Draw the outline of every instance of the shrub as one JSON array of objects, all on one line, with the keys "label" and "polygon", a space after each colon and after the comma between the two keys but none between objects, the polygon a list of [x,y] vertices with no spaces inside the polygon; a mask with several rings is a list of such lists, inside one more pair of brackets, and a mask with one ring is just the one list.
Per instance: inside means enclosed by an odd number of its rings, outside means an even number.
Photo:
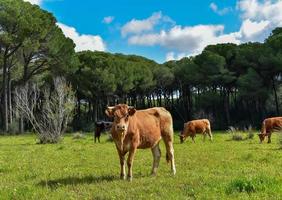
[{"label": "shrub", "polygon": [[247,178],[242,178],[236,179],[232,181],[231,182],[225,191],[229,194],[237,192],[243,193],[241,192],[252,193],[259,191],[264,191],[267,187],[271,187],[270,188],[277,184],[277,182],[276,180],[272,178],[272,179],[268,177],[263,177],[262,176],[258,177],[249,179]]},{"label": "shrub", "polygon": [[236,128],[232,126],[231,125],[227,131],[230,135],[231,133],[232,138],[231,136],[231,140],[239,141],[243,140],[243,136],[241,132],[239,132],[238,128]]},{"label": "shrub", "polygon": [[228,190],[228,193],[239,192],[245,192],[249,193],[254,192],[256,191],[256,187],[252,181],[248,180],[241,179],[237,179],[237,180],[232,181]]},{"label": "shrub", "polygon": [[9,124],[9,129],[8,127],[9,133],[10,134],[15,134],[19,133],[19,124],[17,120],[14,120],[13,122]]},{"label": "shrub", "polygon": [[249,125],[247,131],[246,129],[247,133],[247,139],[253,139],[255,134],[254,135],[254,131],[251,125]]},{"label": "shrub", "polygon": [[73,138],[71,139],[85,139],[85,135],[79,132],[77,132],[73,134]]},{"label": "shrub", "polygon": [[232,135],[232,140],[239,141],[243,140],[243,135],[240,133],[236,133]]},{"label": "shrub", "polygon": [[65,79],[61,77],[57,77],[53,79],[53,89],[51,86],[46,88],[40,91],[38,85],[34,84],[34,85],[27,84],[21,87],[17,87],[15,90],[15,102],[17,110],[24,114],[31,124],[33,128],[37,133],[39,138],[39,143],[43,144],[48,143],[56,143],[60,141],[69,121],[71,120],[73,111],[75,106],[75,96],[70,85],[68,85]]}]

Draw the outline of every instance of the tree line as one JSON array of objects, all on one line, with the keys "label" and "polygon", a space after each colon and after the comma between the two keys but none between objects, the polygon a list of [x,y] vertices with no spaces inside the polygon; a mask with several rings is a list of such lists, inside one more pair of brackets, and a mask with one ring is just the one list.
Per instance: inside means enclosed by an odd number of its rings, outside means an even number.
[{"label": "tree line", "polygon": [[71,84],[76,96],[76,102],[72,122],[68,128],[72,130],[93,130],[94,121],[107,118],[104,113],[105,106],[120,103],[127,103],[139,109],[157,106],[164,106],[172,113],[174,120],[174,126],[178,129],[182,128],[184,122],[197,118],[207,118],[211,120],[214,128],[219,129],[225,129],[230,125],[243,127],[251,124],[258,127],[262,119],[268,116],[278,116],[281,112],[282,89],[281,84],[282,58],[282,28],[277,27],[263,43],[221,44],[207,46],[202,53],[196,56],[186,57],[177,61],[169,61],[162,64],[140,56],[87,51],[74,52],[75,45],[71,39],[65,37],[62,31],[57,25],[54,16],[38,6],[19,0],[0,0],[0,35],[1,97],[1,115],[0,122],[3,132],[11,132],[16,128],[20,132],[31,129],[30,122],[26,120],[24,114],[16,111],[15,100],[15,88],[36,82],[39,87],[55,87],[51,77],[62,76]]}]

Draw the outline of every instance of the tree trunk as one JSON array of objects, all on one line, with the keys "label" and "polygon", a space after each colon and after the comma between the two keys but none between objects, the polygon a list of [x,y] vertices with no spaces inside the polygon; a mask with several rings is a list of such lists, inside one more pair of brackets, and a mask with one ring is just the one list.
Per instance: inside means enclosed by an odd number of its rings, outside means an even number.
[{"label": "tree trunk", "polygon": [[20,134],[24,133],[24,119],[21,113],[19,113],[20,117],[19,118],[19,128]]},{"label": "tree trunk", "polygon": [[96,122],[98,118],[97,119],[98,109],[98,102],[96,98],[95,97],[95,102],[93,106],[93,110],[94,108],[93,112],[94,116],[93,114],[94,118],[94,120],[93,118],[94,122]]},{"label": "tree trunk", "polygon": [[8,94],[8,99],[9,115],[9,123],[11,124],[13,121],[13,115],[12,100],[11,83],[12,81],[10,76],[11,76],[10,72],[8,72],[8,92],[7,90]]},{"label": "tree trunk", "polygon": [[188,110],[187,115],[187,120],[191,120],[192,118],[192,109],[193,107],[192,98],[190,86],[187,86],[187,105],[189,105],[189,109],[188,107],[187,112]]},{"label": "tree trunk", "polygon": [[78,102],[77,111],[77,115],[78,121],[80,121],[81,115],[81,101],[79,97],[78,98]]},{"label": "tree trunk", "polygon": [[154,93],[152,94],[153,106],[156,107],[155,94]]},{"label": "tree trunk", "polygon": [[277,116],[279,116],[280,112],[279,111],[279,104],[278,100],[277,91],[275,84],[274,78],[272,78],[272,83],[274,94],[275,99],[276,111]]},{"label": "tree trunk", "polygon": [[230,120],[229,105],[229,91],[226,91],[224,95],[224,107],[226,118],[227,128],[230,124]]},{"label": "tree trunk", "polygon": [[3,61],[3,89],[2,93],[3,103],[3,127],[5,132],[8,132],[8,101],[7,88],[8,84],[7,75],[7,67],[8,69],[7,63],[7,59],[4,54]]}]

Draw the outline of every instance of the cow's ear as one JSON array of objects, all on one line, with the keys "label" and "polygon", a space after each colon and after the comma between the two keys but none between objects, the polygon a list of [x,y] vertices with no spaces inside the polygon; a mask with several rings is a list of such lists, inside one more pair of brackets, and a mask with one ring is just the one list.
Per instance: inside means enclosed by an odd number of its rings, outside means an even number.
[{"label": "cow's ear", "polygon": [[105,111],[105,114],[109,117],[114,117],[114,110],[115,112],[114,107],[107,107]]},{"label": "cow's ear", "polygon": [[136,110],[134,107],[129,107],[128,112],[129,115],[131,116],[135,114]]}]

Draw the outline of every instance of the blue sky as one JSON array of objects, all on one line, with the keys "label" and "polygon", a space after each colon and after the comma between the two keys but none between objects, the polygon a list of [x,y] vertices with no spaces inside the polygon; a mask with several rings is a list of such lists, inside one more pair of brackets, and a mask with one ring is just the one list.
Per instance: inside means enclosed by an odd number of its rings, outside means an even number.
[{"label": "blue sky", "polygon": [[237,44],[248,41],[263,41],[274,27],[282,25],[282,15],[280,11],[282,8],[282,2],[278,0],[187,0],[113,0],[109,1],[81,0],[28,0],[39,5],[44,9],[54,14],[58,21],[60,26],[68,37],[72,38],[77,45],[77,51],[88,49],[93,50],[100,50],[114,53],[135,54],[147,57],[161,63],[167,60],[175,59],[179,59],[185,56],[195,55],[201,52],[204,47],[209,44],[232,42]]}]

